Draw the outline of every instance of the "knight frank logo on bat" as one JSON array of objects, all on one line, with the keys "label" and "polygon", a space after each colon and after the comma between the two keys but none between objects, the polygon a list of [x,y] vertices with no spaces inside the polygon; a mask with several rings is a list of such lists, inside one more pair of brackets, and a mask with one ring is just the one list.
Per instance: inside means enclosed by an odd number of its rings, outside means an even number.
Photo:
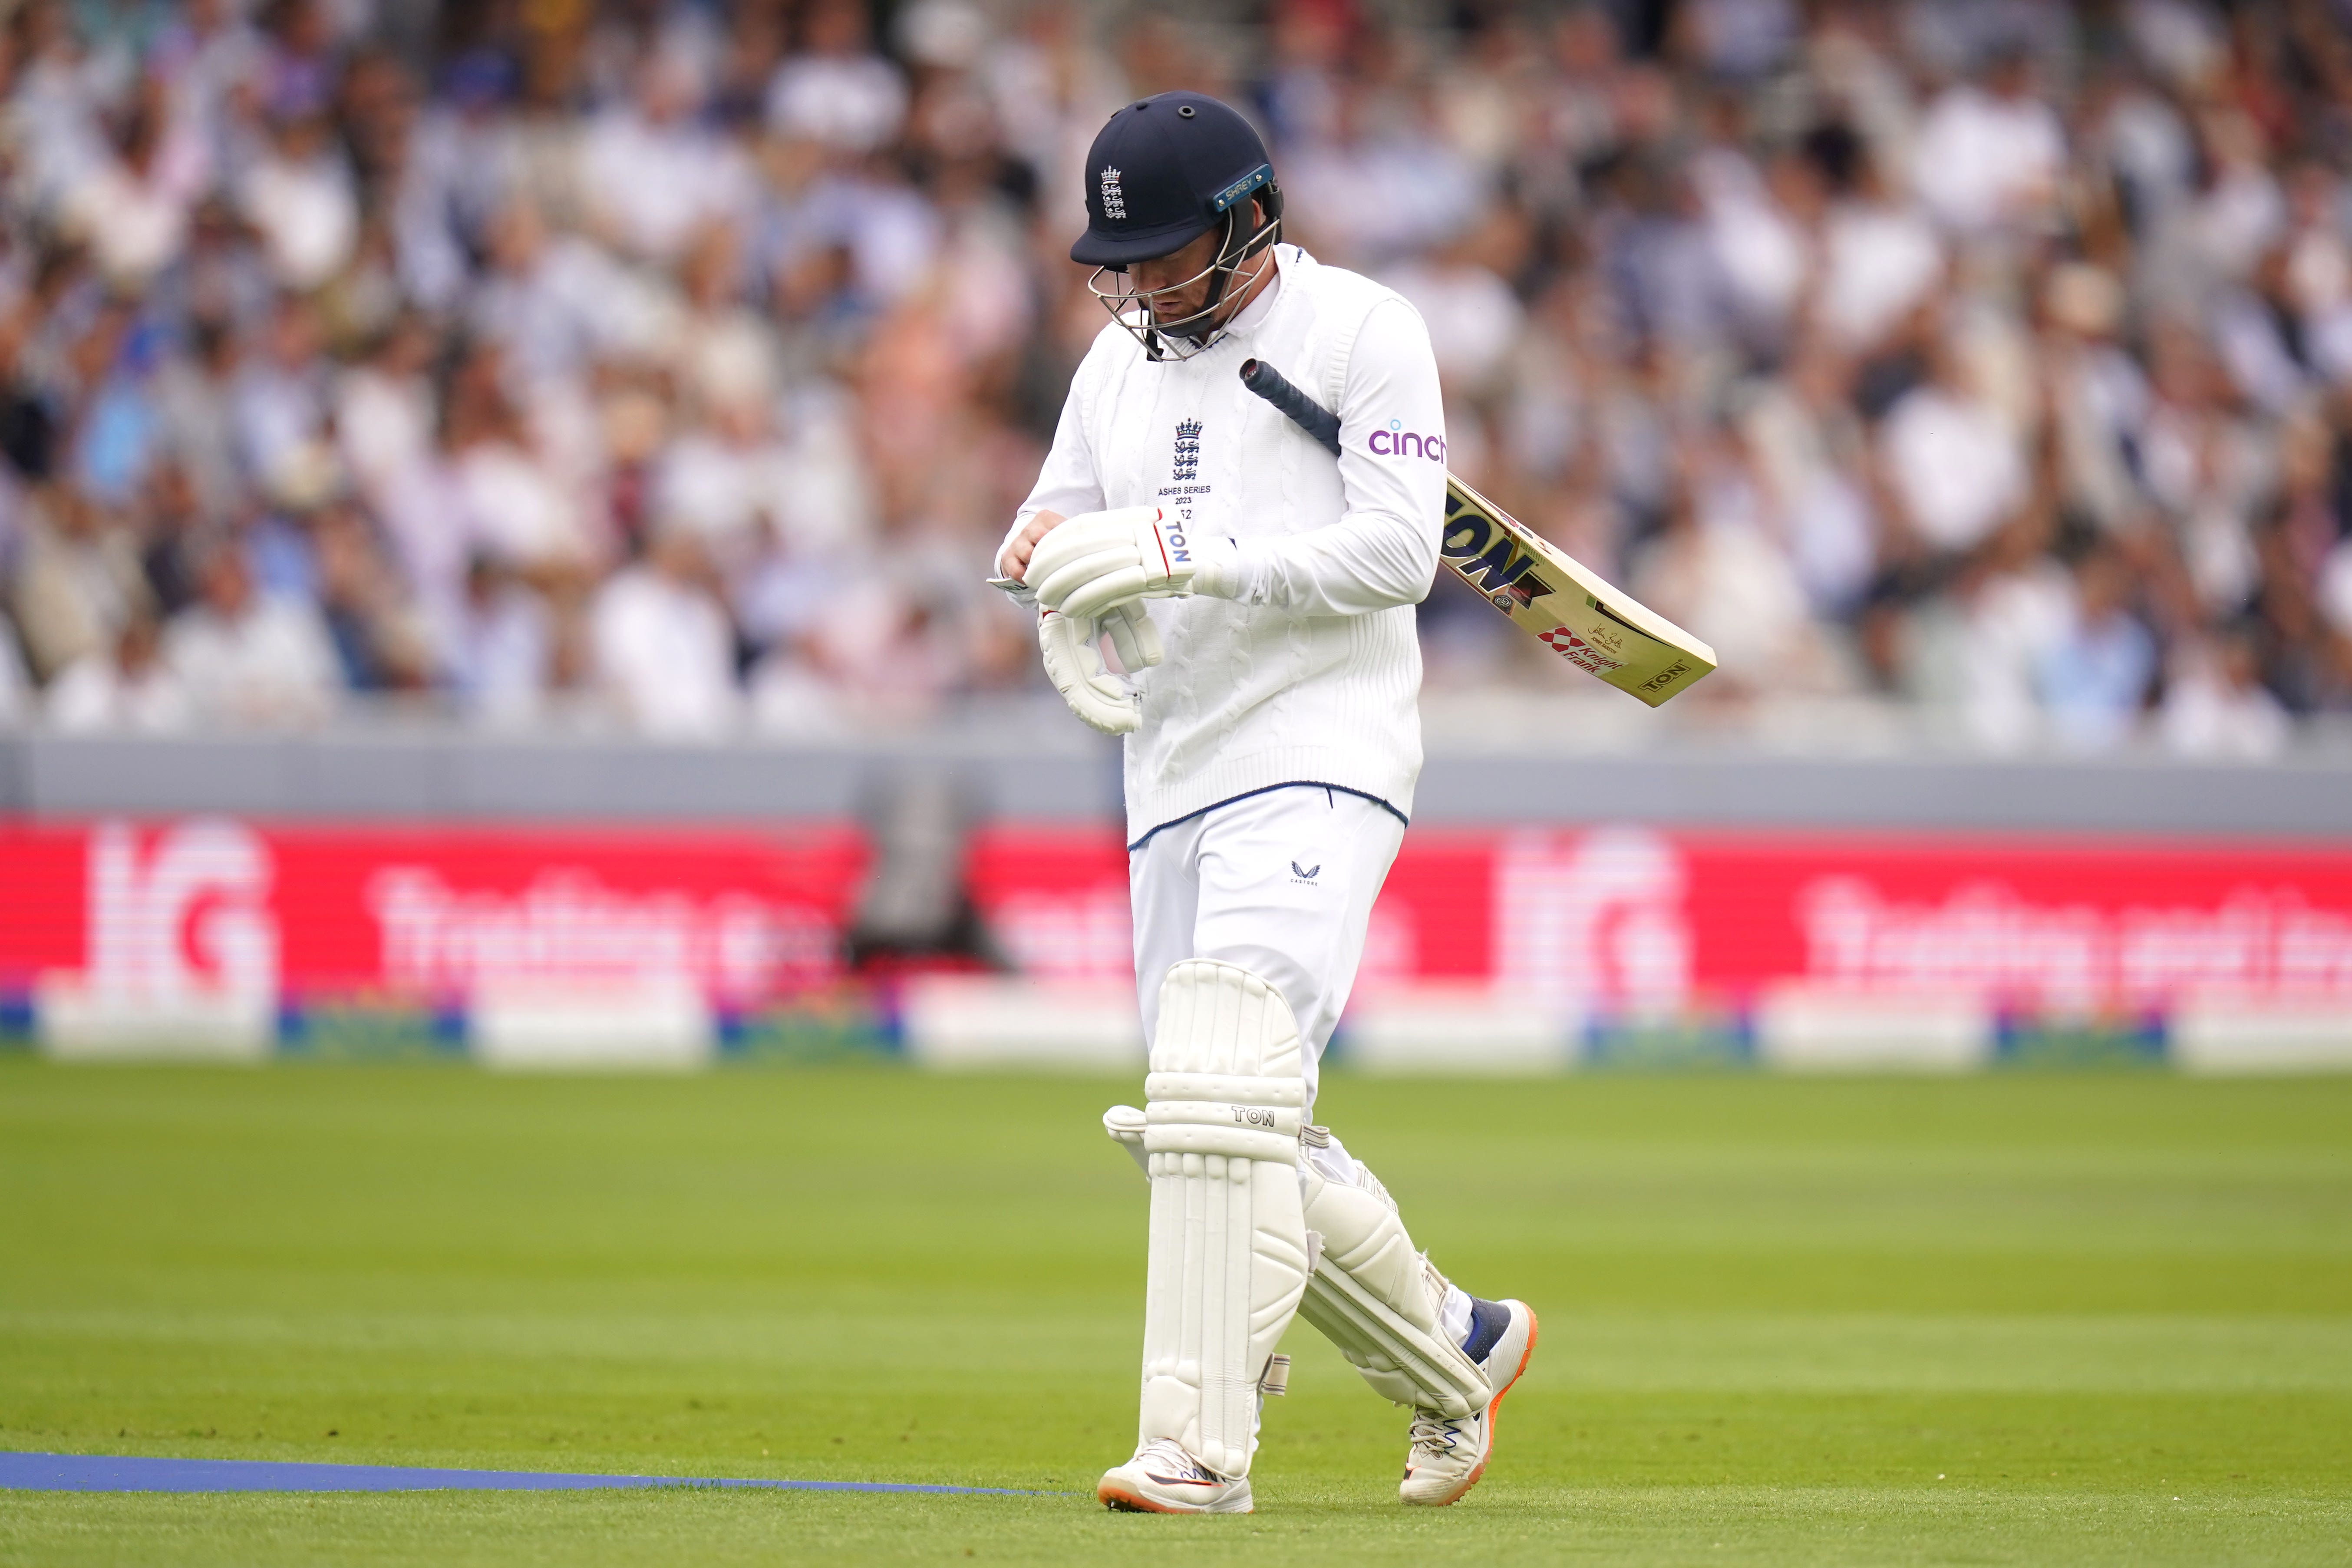
[{"label": "knight frank logo on bat", "polygon": [[1565,626],[1555,626],[1549,630],[1537,634],[1539,640],[1573,664],[1593,674],[1601,674],[1622,668],[1624,661],[1607,655]]}]

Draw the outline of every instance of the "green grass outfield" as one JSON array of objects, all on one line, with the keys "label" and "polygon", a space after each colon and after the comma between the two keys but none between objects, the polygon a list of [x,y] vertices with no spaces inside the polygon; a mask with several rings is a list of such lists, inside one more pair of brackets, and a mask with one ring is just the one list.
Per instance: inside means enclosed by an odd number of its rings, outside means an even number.
[{"label": "green grass outfield", "polygon": [[1028,1499],[719,1492],[232,1496],[0,1495],[0,1563],[713,1563],[815,1561],[1772,1563],[2343,1563],[2352,1560],[2352,1080],[2199,1082],[2155,1073],[1996,1075],[1944,1081],[1598,1077],[1499,1084],[1329,1080],[1319,1110],[1399,1194],[1415,1233],[1466,1286],[1537,1304],[1543,1344],[1504,1415],[1496,1468],[1461,1507],[1408,1514],[1393,1501],[1405,1426],[1302,1324],[1291,1398],[1270,1404],[1253,1518],[1107,1516],[1090,1485],[1131,1446],[1144,1214],[1141,1180],[1097,1122],[1125,1085],[1049,1078],[941,1079],[877,1067],[646,1079],[495,1078],[459,1068],[61,1068],[0,1060],[0,1448],[661,1473],[941,1481],[1057,1490]]}]

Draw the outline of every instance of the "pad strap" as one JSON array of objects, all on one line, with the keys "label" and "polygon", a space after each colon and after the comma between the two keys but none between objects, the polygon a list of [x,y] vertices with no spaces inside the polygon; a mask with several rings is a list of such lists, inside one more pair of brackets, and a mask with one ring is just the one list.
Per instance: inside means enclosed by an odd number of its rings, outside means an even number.
[{"label": "pad strap", "polygon": [[1460,1419],[1484,1409],[1494,1395],[1485,1373],[1438,1328],[1437,1312],[1446,1284],[1412,1246],[1385,1191],[1331,1181],[1310,1162],[1301,1162],[1306,1216],[1316,1260],[1298,1312],[1330,1340],[1378,1393],[1396,1403]]}]

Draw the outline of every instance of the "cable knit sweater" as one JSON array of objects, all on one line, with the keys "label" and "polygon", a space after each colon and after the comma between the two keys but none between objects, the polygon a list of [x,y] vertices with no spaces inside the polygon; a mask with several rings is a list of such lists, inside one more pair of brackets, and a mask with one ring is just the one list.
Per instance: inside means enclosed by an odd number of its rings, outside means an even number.
[{"label": "cable knit sweater", "polygon": [[[1443,410],[1434,360],[1422,319],[1398,294],[1286,245],[1276,248],[1278,278],[1209,350],[1185,360],[1150,361],[1125,329],[1108,324],[1076,374],[1050,454],[1013,529],[1043,509],[1066,515],[1129,505],[1158,505],[1237,546],[1234,561],[1191,596],[1147,602],[1167,647],[1165,662],[1140,674],[1141,724],[1124,742],[1129,840],[1237,796],[1288,783],[1339,785],[1408,815],[1422,758],[1416,700],[1422,673],[1413,606],[1427,594],[1437,564],[1445,479]],[[1240,381],[1239,366],[1250,357],[1265,361],[1342,417],[1338,461]]]}]

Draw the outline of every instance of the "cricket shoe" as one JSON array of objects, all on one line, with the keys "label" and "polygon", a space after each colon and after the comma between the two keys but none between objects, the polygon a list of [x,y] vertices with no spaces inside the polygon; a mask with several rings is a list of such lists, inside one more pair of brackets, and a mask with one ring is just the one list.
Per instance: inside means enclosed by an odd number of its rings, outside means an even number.
[{"label": "cricket shoe", "polygon": [[1427,1409],[1416,1409],[1409,1434],[1409,1452],[1399,1495],[1403,1503],[1423,1506],[1445,1506],[1457,1500],[1481,1479],[1493,1452],[1496,1412],[1505,1394],[1525,1371],[1536,1342],[1538,1327],[1533,1310],[1518,1300],[1488,1301],[1474,1299],[1472,1336],[1463,1348],[1486,1374],[1494,1394],[1482,1411],[1461,1418],[1447,1418]]},{"label": "cricket shoe", "polygon": [[1142,1442],[1132,1459],[1106,1472],[1097,1487],[1097,1499],[1108,1509],[1124,1511],[1170,1513],[1248,1513],[1255,1510],[1248,1479],[1228,1479],[1207,1468],[1173,1441],[1163,1438]]}]

